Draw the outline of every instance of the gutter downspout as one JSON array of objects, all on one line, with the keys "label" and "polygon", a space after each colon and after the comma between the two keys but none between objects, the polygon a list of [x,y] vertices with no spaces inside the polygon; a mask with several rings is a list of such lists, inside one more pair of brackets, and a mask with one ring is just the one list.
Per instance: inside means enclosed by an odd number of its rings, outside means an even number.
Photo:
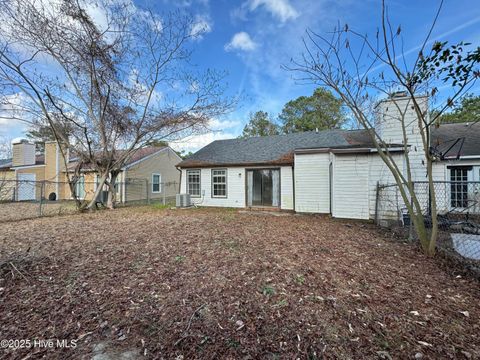
[{"label": "gutter downspout", "polygon": [[179,185],[178,194],[182,193],[181,192],[181,188],[182,174],[182,170],[176,166],[175,167],[180,173],[180,181]]},{"label": "gutter downspout", "polygon": [[330,215],[332,215],[333,199],[333,166],[332,161],[330,161],[329,166],[329,211]]},{"label": "gutter downspout", "polygon": [[[294,164],[292,166],[292,173],[293,197],[293,211],[296,212],[296,207],[295,190],[295,177]],[[294,162],[295,164],[295,156],[294,158]]]},{"label": "gutter downspout", "polygon": [[331,152],[330,151],[329,172],[329,211],[331,216],[333,216],[333,206],[334,200],[333,202],[334,190],[334,186],[333,181],[334,183],[334,176],[333,171],[334,163],[333,165],[335,155]]}]

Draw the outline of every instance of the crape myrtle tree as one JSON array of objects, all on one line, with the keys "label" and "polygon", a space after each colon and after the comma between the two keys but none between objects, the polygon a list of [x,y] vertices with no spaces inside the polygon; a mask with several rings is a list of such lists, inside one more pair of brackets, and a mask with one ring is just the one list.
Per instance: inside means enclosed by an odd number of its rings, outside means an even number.
[{"label": "crape myrtle tree", "polygon": [[[432,169],[432,165],[437,155],[431,150],[430,137],[432,127],[439,126],[439,119],[471,90],[479,76],[480,48],[475,48],[466,43],[451,44],[445,41],[435,41],[431,35],[441,11],[440,5],[429,29],[417,51],[412,55],[403,52],[402,31],[401,27],[393,26],[389,18],[386,4],[382,1],[381,12],[381,23],[376,33],[372,34],[359,33],[347,25],[338,25],[333,32],[323,35],[308,29],[304,40],[304,52],[285,68],[295,72],[298,80],[324,87],[332,91],[345,105],[362,128],[366,129],[381,158],[393,175],[404,203],[412,220],[423,251],[429,255],[434,255],[438,233],[437,210]],[[374,126],[377,116],[376,105],[380,99],[399,91],[406,95],[408,106],[405,108],[405,97],[401,102],[392,97],[393,106],[398,114],[394,120],[401,126],[403,137],[404,160],[398,161],[389,150],[388,144]],[[406,115],[408,108],[413,108],[416,116],[415,128],[420,135],[423,148],[425,174],[430,195],[429,214],[422,213],[422,204],[414,189],[414,180],[408,137],[412,134],[407,130]],[[420,102],[416,94],[428,94],[435,105],[433,117]],[[431,217],[431,221],[425,221],[427,216]],[[431,224],[430,230],[426,222]]]},{"label": "crape myrtle tree", "polygon": [[[176,12],[161,15],[137,8],[130,0],[80,0],[76,1],[58,0],[3,0],[0,5],[0,80],[2,103],[21,97],[22,101],[12,101],[10,117],[30,122],[34,126],[48,125],[64,156],[69,152],[78,159],[76,167],[67,173],[70,189],[75,195],[75,184],[82,170],[86,168],[94,170],[100,175],[97,189],[91,201],[77,203],[81,209],[92,209],[99,194],[105,184],[109,189],[108,208],[115,206],[115,181],[123,166],[139,148],[155,139],[166,141],[182,138],[205,129],[209,120],[230,110],[235,101],[224,96],[224,74],[213,70],[199,73],[192,62],[192,40],[201,35],[204,30],[196,24],[193,17]],[[58,130],[58,123],[68,127],[68,132]]]}]

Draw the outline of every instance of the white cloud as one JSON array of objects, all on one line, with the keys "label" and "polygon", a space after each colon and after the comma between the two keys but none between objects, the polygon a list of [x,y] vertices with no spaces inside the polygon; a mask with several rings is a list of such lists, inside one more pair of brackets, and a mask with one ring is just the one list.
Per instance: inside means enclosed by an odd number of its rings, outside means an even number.
[{"label": "white cloud", "polygon": [[195,17],[195,21],[191,29],[190,34],[192,36],[197,40],[202,40],[205,34],[209,33],[211,32],[213,28],[213,24],[209,16],[205,15],[198,15]]},{"label": "white cloud", "polygon": [[224,46],[225,50],[228,51],[238,50],[247,51],[253,51],[257,46],[257,44],[251,39],[249,34],[245,32],[239,32],[234,35],[229,43]]},{"label": "white cloud", "polygon": [[209,0],[163,0],[164,3],[167,4],[173,5],[177,7],[190,7],[193,5],[198,4],[204,6],[208,6],[209,4]]},{"label": "white cloud", "polygon": [[300,14],[289,2],[289,0],[249,0],[249,7],[252,12],[253,11],[262,6],[269,12],[274,16],[278,18],[282,23],[288,20],[297,18]]},{"label": "white cloud", "polygon": [[4,95],[0,101],[0,137],[6,137],[11,138],[21,136],[29,127],[29,122],[31,122],[34,115],[27,97],[22,93],[15,93],[17,94]]},{"label": "white cloud", "polygon": [[109,24],[108,15],[105,11],[105,9],[98,6],[98,4],[89,2],[85,2],[84,4],[84,8],[88,15],[101,31],[106,31],[108,28]]},{"label": "white cloud", "polygon": [[169,145],[174,149],[178,151],[195,152],[214,141],[219,140],[235,138],[238,136],[234,129],[241,124],[240,121],[232,120],[227,120],[211,119],[208,124],[207,127],[210,131],[204,134],[192,135],[186,137],[182,139],[170,142]]},{"label": "white cloud", "polygon": [[195,152],[207,145],[216,140],[230,139],[236,137],[233,133],[213,132],[208,133],[199,135],[193,135],[177,141],[170,142],[169,144],[175,151]]},{"label": "white cloud", "polygon": [[247,13],[255,11],[260,8],[264,8],[268,12],[283,23],[289,20],[293,20],[300,16],[300,13],[290,4],[289,0],[248,0],[239,7],[233,10],[231,14],[234,18],[237,18],[243,20],[247,20]]},{"label": "white cloud", "polygon": [[208,125],[208,128],[212,130],[221,130],[230,129],[236,127],[240,125],[240,121],[230,120],[225,120],[211,119]]}]

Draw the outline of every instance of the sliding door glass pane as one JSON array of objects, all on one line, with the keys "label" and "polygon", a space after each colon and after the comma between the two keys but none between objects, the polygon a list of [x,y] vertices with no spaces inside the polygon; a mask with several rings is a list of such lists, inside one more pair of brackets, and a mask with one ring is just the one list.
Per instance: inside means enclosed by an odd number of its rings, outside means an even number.
[{"label": "sliding door glass pane", "polygon": [[263,170],[261,171],[262,175],[262,202],[263,206],[272,206],[272,174],[271,170]]},{"label": "sliding door glass pane", "polygon": [[253,172],[253,195],[252,204],[255,206],[261,206],[262,204],[262,175],[261,171],[255,170]]}]

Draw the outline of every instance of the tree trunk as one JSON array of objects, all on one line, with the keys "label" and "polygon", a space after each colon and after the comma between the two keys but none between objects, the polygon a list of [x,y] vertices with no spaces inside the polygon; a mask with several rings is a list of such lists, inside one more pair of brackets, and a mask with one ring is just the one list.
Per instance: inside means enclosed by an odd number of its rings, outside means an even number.
[{"label": "tree trunk", "polygon": [[100,177],[99,182],[97,185],[96,191],[95,192],[92,198],[88,204],[83,208],[91,210],[94,209],[97,201],[97,199],[102,190],[107,178],[108,174],[107,172]]},{"label": "tree trunk", "polygon": [[110,180],[108,186],[108,191],[107,208],[110,209],[114,209],[116,204],[116,190],[115,186],[118,173],[112,171],[111,174]]},{"label": "tree trunk", "polygon": [[429,203],[430,211],[432,222],[432,226],[427,253],[429,256],[433,256],[435,254],[438,235],[438,221],[437,214],[436,191],[433,176],[433,166],[431,158],[427,156],[427,167],[429,190]]}]

